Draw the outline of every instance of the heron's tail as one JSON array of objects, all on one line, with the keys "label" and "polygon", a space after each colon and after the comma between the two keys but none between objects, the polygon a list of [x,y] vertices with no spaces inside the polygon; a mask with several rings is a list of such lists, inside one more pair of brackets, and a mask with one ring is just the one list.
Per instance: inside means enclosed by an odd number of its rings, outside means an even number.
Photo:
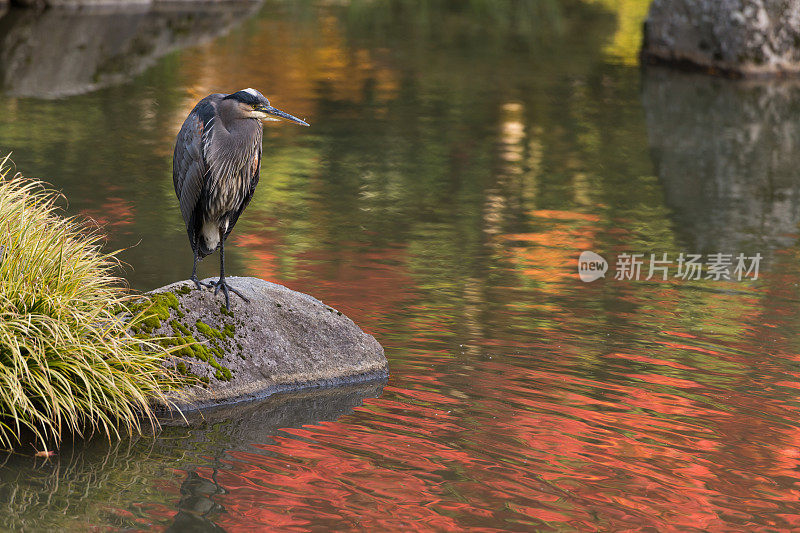
[{"label": "heron's tail", "polygon": [[201,259],[213,253],[214,250],[208,247],[202,234],[197,234],[193,232],[189,231],[190,242],[193,252],[197,254]]},{"label": "heron's tail", "polygon": [[205,241],[201,236],[198,240],[196,251],[201,258],[203,258],[213,253],[214,250],[207,247]]}]

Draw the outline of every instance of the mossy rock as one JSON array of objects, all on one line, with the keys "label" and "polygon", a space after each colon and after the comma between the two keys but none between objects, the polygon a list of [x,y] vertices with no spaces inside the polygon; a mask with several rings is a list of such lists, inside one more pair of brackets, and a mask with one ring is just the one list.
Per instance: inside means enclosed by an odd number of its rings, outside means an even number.
[{"label": "mossy rock", "polygon": [[134,332],[147,337],[171,336],[175,340],[163,341],[181,347],[165,364],[176,368],[179,373],[196,377],[199,384],[186,391],[185,409],[199,408],[269,395],[274,392],[352,383],[385,378],[388,374],[387,360],[379,343],[340,312],[312,297],[260,279],[229,277],[228,282],[249,298],[249,304],[232,294],[230,310],[225,308],[222,296],[215,296],[210,289],[197,290],[190,281],[177,282],[149,293],[136,309],[151,314]]}]

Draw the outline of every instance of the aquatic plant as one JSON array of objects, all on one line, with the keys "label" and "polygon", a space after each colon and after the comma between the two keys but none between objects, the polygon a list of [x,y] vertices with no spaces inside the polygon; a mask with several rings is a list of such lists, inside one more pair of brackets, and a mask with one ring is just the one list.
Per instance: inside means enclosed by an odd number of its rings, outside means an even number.
[{"label": "aquatic plant", "polygon": [[7,157],[0,161],[0,446],[12,447],[20,442],[20,435],[27,431],[43,446],[57,445],[65,435],[99,433],[109,437],[139,432],[143,427],[157,424],[152,411],[154,404],[168,404],[167,393],[181,384],[182,377],[162,366],[163,358],[178,347],[164,348],[157,340],[134,337],[128,328],[147,319],[148,311],[131,312],[133,297],[114,273],[118,263],[115,252],[107,253],[102,250],[103,236],[80,219],[62,217],[56,204],[61,196],[40,182],[11,174]]}]

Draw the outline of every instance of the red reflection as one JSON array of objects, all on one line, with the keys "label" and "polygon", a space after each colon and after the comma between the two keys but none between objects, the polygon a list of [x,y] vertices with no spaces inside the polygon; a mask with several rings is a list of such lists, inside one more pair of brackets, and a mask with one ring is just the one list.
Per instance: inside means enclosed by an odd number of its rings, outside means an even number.
[{"label": "red reflection", "polygon": [[[125,226],[133,224],[135,216],[133,204],[129,201],[115,197],[110,197],[97,208],[86,209],[80,210],[81,215],[93,221],[100,226],[110,226],[114,227]],[[118,228],[115,232],[119,232]]]},{"label": "red reflection", "polygon": [[[583,285],[576,277],[576,255],[610,239],[609,249],[631,251],[648,228],[633,230],[636,219],[608,221],[600,215],[569,210],[525,209],[527,218],[508,234],[494,227],[484,245],[490,258],[456,275],[458,259],[430,275],[421,259],[445,262],[418,242],[379,247],[343,241],[327,248],[321,220],[304,236],[316,246],[298,246],[280,231],[239,231],[235,240],[248,273],[313,294],[377,335],[387,348],[393,376],[382,397],[335,421],[284,430],[280,436],[228,452],[214,470],[203,466],[197,474],[225,489],[210,497],[225,510],[208,518],[229,531],[275,530],[480,531],[534,530],[727,531],[788,530],[800,526],[800,403],[796,399],[800,385],[797,295],[798,259],[787,252],[786,265],[762,274],[765,287],[725,284],[695,290],[670,282]],[[499,228],[502,216],[490,213]]]},{"label": "red reflection", "polygon": [[[622,290],[621,299],[634,305],[596,315],[617,322],[609,329],[573,303],[587,293],[570,293],[567,300],[557,300],[562,282],[527,293],[514,286],[492,289],[501,304],[467,343],[474,353],[440,348],[462,325],[458,318],[444,319],[435,302],[420,301],[403,248],[367,251],[355,246],[327,255],[303,253],[294,257],[296,277],[287,282],[301,289],[312,283],[315,294],[346,312],[385,321],[402,305],[408,334],[400,343],[388,342],[394,378],[381,397],[337,421],[286,430],[271,443],[253,443],[254,451],[231,451],[214,478],[226,491],[212,498],[226,510],[212,519],[227,530],[412,530],[416,531],[599,530],[713,531],[791,529],[800,524],[800,429],[800,405],[795,400],[800,374],[783,363],[800,359],[787,337],[776,343],[773,325],[783,332],[798,313],[777,298],[767,311],[752,294],[737,295],[738,312],[697,331],[681,320],[681,289],[663,284]],[[268,237],[249,234],[241,238],[262,274],[280,277],[281,269],[267,249],[281,245]],[[568,239],[559,229],[536,237],[519,234],[505,236],[511,258],[540,260],[541,239]],[[517,323],[542,310],[559,309],[527,331],[520,331]],[[548,214],[557,224],[591,221],[560,212]],[[766,335],[774,360],[758,360]],[[618,345],[624,338],[624,348],[607,347],[595,336],[604,334]],[[572,269],[572,259],[565,253],[558,264]],[[209,480],[213,472],[205,467],[199,474]],[[731,297],[710,293],[709,301]],[[524,240],[531,251],[517,252]],[[729,335],[729,320],[739,328]]]},{"label": "red reflection", "polygon": [[394,313],[398,309],[403,308],[414,292],[414,282],[400,265],[405,263],[406,252],[401,248],[388,248],[380,250],[355,244],[332,253],[304,252],[294,256],[291,276],[286,276],[277,263],[275,252],[281,244],[274,234],[266,232],[240,234],[236,239],[236,245],[246,248],[245,261],[249,273],[260,278],[280,283],[292,289],[304,292],[313,292],[314,296],[345,314],[367,330],[380,317]]}]

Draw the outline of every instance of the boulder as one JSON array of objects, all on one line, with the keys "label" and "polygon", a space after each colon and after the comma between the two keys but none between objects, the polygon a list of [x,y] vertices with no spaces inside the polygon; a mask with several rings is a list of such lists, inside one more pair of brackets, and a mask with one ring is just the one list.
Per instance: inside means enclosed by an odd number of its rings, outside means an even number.
[{"label": "boulder", "polygon": [[46,4],[49,9],[13,9],[4,15],[0,0],[0,91],[11,96],[42,98],[57,98],[85,93],[127,82],[155,64],[159,58],[178,49],[202,44],[224,34],[256,12],[260,5],[260,0],[237,2],[143,2],[136,0],[103,5],[103,0],[23,0],[31,5]]},{"label": "boulder", "polygon": [[338,310],[310,296],[261,279],[246,277],[228,277],[228,283],[250,299],[249,303],[231,293],[229,311],[225,308],[222,294],[215,296],[211,289],[197,290],[191,281],[182,281],[157,289],[148,294],[153,315],[133,332],[154,337],[173,336],[182,347],[166,364],[195,380],[196,384],[188,387],[177,402],[182,411],[268,396],[272,393],[385,379],[388,375],[388,365],[383,349],[373,336],[365,333],[351,320]]},{"label": "boulder", "polygon": [[763,76],[800,73],[800,0],[653,0],[645,23],[642,56],[643,60],[689,65],[737,76]]}]

